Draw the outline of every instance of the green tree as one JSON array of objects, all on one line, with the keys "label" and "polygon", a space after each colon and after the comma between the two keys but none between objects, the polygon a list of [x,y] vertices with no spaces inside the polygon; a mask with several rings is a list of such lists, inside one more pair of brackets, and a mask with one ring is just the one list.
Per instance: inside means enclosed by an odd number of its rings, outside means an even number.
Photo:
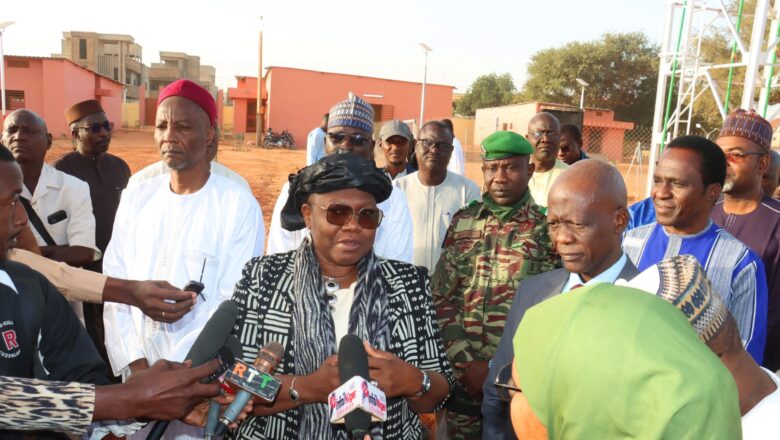
[{"label": "green tree", "polygon": [[528,79],[516,100],[521,101],[537,100],[547,102],[579,105],[580,90],[575,78],[581,78],[589,84],[585,92],[585,106],[613,109],[618,120],[634,122],[649,126],[652,122],[659,63],[659,46],[641,32],[627,33],[609,33],[594,41],[569,43],[561,47],[544,49],[533,55],[528,67]]},{"label": "green tree", "polygon": [[468,116],[473,116],[478,108],[483,108],[504,105],[512,103],[516,90],[514,83],[510,74],[506,73],[499,75],[492,73],[477,78],[467,90],[467,91],[455,105],[455,110],[457,114]]}]

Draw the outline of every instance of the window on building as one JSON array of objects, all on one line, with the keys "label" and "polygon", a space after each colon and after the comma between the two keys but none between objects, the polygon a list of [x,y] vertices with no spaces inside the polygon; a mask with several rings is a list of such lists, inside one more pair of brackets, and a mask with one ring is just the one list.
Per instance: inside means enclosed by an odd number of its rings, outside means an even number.
[{"label": "window on building", "polygon": [[82,38],[83,39],[79,39],[79,58],[82,59],[87,59],[87,40]]},{"label": "window on building", "polygon": [[19,109],[25,108],[25,96],[24,91],[16,90],[6,90],[5,102],[5,106],[7,111],[11,111]]},{"label": "window on building", "polygon": [[118,81],[119,77],[119,71],[117,67],[113,68],[113,79]]}]

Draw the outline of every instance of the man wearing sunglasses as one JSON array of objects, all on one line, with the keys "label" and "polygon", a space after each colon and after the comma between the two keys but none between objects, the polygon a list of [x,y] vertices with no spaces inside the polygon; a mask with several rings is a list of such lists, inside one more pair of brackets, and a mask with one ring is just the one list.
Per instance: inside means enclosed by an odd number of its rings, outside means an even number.
[{"label": "man wearing sunglasses", "polygon": [[581,131],[576,125],[570,124],[563,124],[561,127],[561,132],[559,146],[558,159],[570,165],[580,160],[589,158],[582,148],[583,141]]},{"label": "man wearing sunglasses", "polygon": [[770,194],[765,194],[762,185],[762,177],[771,165],[770,150],[773,131],[769,122],[753,111],[738,109],[729,114],[722,127],[716,142],[727,157],[726,179],[723,189],[724,197],[714,205],[711,215],[713,221],[745,244],[760,256],[764,264],[769,295],[767,322],[767,336],[764,365],[772,371],[780,369],[780,201],[774,200]]},{"label": "man wearing sunglasses", "polygon": [[561,134],[560,123],[556,117],[550,113],[540,112],[529,120],[526,138],[534,148],[535,152],[531,157],[535,167],[534,173],[529,182],[529,188],[535,203],[546,209],[548,193],[555,180],[569,165],[558,159],[559,143]]},{"label": "man wearing sunglasses", "polygon": [[448,436],[451,440],[479,439],[482,434],[481,412],[482,388],[488,373],[488,361],[493,357],[504,329],[505,321],[519,282],[530,276],[560,267],[560,259],[553,249],[547,230],[546,217],[533,201],[526,186],[534,167],[530,160],[533,149],[529,142],[519,134],[509,131],[499,131],[488,136],[482,143],[482,168],[486,191],[482,196],[482,202],[473,202],[456,213],[444,241],[442,254],[432,275],[431,288],[443,341],[459,382],[448,402],[446,416]]},{"label": "man wearing sunglasses", "polygon": [[[65,117],[70,128],[75,150],[57,159],[52,165],[59,170],[88,183],[92,207],[92,211],[96,221],[95,240],[99,250],[104,253],[111,237],[111,233],[122,190],[126,187],[131,173],[129,167],[124,160],[107,152],[113,132],[113,123],[109,121],[99,101],[95,100],[86,100],[69,107],[65,112]],[[104,346],[103,311],[102,304],[84,303],[84,317],[87,330],[104,359],[108,361]],[[86,266],[90,270],[102,273],[102,259]]]},{"label": "man wearing sunglasses", "polygon": [[[329,116],[325,146],[326,155],[350,153],[363,157],[373,163],[375,142],[372,137],[374,122],[374,110],[370,104],[356,95],[350,93],[347,99],[332,106]],[[400,189],[393,186],[390,198],[378,204],[378,208],[384,213],[384,217],[376,232],[374,244],[374,252],[381,257],[406,262],[412,262],[412,222],[406,198]],[[309,233],[307,228],[289,231],[282,227],[282,211],[288,199],[290,182],[285,182],[275,205],[268,237],[267,255],[295,250]]]}]

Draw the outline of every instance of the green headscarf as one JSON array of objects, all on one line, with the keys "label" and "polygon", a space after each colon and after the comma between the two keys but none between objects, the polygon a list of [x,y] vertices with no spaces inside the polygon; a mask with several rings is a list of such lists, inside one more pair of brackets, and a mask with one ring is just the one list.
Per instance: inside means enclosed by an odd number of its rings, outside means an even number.
[{"label": "green headscarf", "polygon": [[722,363],[700,340],[683,314],[665,300],[635,289],[601,283],[558,296],[529,309],[520,324],[514,340],[516,366],[522,389],[534,413],[546,427],[550,439],[604,439],[627,438],[656,439],[741,439],[741,424],[738,395],[734,380]]}]

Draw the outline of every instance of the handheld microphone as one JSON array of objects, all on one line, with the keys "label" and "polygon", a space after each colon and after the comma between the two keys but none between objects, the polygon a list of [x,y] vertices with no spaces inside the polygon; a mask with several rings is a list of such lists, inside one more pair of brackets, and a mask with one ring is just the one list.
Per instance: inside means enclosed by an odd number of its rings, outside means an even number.
[{"label": "handheld microphone", "polygon": [[[219,305],[217,309],[206,323],[187,354],[185,358],[192,360],[192,366],[196,367],[212,359],[225,345],[229,337],[238,318],[238,306],[230,300],[226,300]],[[159,440],[162,436],[169,425],[169,421],[156,421],[146,440]]]},{"label": "handheld microphone", "polygon": [[363,439],[365,435],[369,434],[372,417],[377,421],[386,421],[386,399],[384,393],[369,381],[368,357],[362,340],[354,335],[348,334],[341,339],[338,354],[339,375],[342,385],[330,394],[328,400],[331,411],[331,423],[345,423],[347,432],[351,439]]},{"label": "handheld microphone", "polygon": [[[204,434],[206,439],[210,439],[214,438],[219,419],[221,409],[221,405],[217,402],[213,400],[210,400]],[[236,336],[231,335],[226,342],[225,348],[231,351],[237,357],[241,357],[242,351],[242,347],[240,342]],[[224,394],[224,390],[220,389],[220,394]]]},{"label": "handheld microphone", "polygon": [[228,407],[220,420],[215,435],[219,436],[225,433],[230,423],[234,422],[253,395],[256,394],[265,399],[271,401],[275,398],[281,386],[281,381],[270,375],[274,370],[277,364],[282,358],[284,349],[280,343],[273,341],[265,345],[258,353],[253,365],[259,374],[255,374],[249,367],[238,360],[234,366],[233,370],[226,372],[225,379],[242,388],[236,395],[235,399]]}]

